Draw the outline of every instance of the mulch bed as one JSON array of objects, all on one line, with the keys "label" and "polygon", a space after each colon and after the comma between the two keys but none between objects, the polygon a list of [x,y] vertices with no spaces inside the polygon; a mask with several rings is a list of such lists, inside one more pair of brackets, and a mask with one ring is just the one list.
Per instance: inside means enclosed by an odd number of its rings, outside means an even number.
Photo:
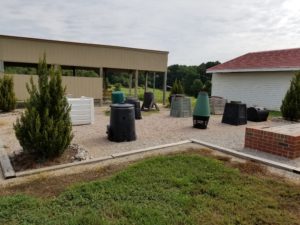
[{"label": "mulch bed", "polygon": [[16,153],[13,154],[9,156],[10,159],[15,172],[23,171],[31,169],[35,169],[52,166],[57,165],[74,162],[74,157],[77,153],[77,150],[69,147],[61,156],[56,158],[47,160],[45,161],[41,161],[31,154],[28,154],[24,152]]}]

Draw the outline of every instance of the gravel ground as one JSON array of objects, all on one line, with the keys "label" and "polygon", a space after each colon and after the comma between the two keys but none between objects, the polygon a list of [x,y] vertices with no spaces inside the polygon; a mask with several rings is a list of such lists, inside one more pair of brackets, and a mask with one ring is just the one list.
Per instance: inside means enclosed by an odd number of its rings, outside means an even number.
[{"label": "gravel ground", "polygon": [[[245,126],[256,126],[258,124],[250,121],[247,125],[235,126],[220,123],[223,116],[215,115],[210,117],[208,128],[204,130],[192,128],[192,118],[174,118],[169,116],[169,109],[161,107],[161,112],[143,113],[143,120],[136,120],[137,141],[119,143],[111,142],[107,139],[106,127],[109,123],[109,116],[105,116],[105,112],[109,107],[95,107],[95,122],[93,125],[73,126],[74,137],[73,142],[82,145],[88,150],[91,157],[99,157],[109,155],[115,153],[138,149],[175,142],[192,138],[208,142],[217,145],[257,155],[292,165],[300,166],[300,159],[294,160],[290,160],[272,155],[243,148],[244,144]],[[19,151],[21,148],[14,134],[13,128],[13,124],[20,112],[20,110],[14,113],[0,114],[0,137],[6,147],[7,152]],[[274,126],[282,125],[288,123],[281,121],[270,121],[259,123],[259,125]]]}]

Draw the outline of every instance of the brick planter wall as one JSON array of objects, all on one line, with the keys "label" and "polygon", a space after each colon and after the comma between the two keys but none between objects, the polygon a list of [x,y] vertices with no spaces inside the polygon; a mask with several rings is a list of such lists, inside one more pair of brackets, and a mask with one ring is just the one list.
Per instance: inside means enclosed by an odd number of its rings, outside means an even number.
[{"label": "brick planter wall", "polygon": [[300,124],[295,124],[291,125],[287,125],[278,127],[247,127],[245,137],[245,147],[281,156],[292,159],[300,157]]}]

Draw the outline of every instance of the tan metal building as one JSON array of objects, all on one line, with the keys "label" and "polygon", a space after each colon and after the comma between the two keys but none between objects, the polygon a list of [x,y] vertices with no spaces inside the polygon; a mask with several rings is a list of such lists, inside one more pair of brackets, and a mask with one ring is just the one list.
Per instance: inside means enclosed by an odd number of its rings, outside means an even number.
[{"label": "tan metal building", "polygon": [[[115,69],[127,71],[131,74],[130,77],[131,81],[134,73],[135,86],[135,90],[134,94],[137,95],[138,77],[140,71],[145,71],[149,73],[156,73],[164,76],[164,95],[163,99],[165,104],[166,94],[167,67],[168,61],[168,52],[152,50],[133,48],[95,44],[81,43],[31,38],[10,36],[0,35],[0,73],[4,73],[6,64],[37,64],[38,60],[45,53],[47,57],[47,64],[81,68],[91,68],[96,70],[99,75],[97,78],[92,78],[80,77],[80,79],[73,77],[64,77],[63,81],[67,88],[67,92],[75,97],[84,95],[93,97],[102,100],[103,96],[103,78],[107,69]],[[17,98],[25,98],[25,84],[29,78],[22,75],[14,75],[15,80],[16,92]],[[18,77],[23,76],[22,79]]]}]

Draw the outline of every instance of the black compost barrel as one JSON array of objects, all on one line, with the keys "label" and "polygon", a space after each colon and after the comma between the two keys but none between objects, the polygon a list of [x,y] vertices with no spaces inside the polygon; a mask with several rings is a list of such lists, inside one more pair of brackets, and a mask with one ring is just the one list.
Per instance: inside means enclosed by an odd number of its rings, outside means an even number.
[{"label": "black compost barrel", "polygon": [[135,119],[134,106],[131,104],[112,104],[111,106],[110,125],[108,125],[107,129],[108,139],[111,141],[119,142],[136,140],[135,123]]},{"label": "black compost barrel", "polygon": [[153,92],[145,92],[144,95],[144,99],[143,104],[145,108],[150,108],[152,103],[153,103],[154,99],[154,95]]},{"label": "black compost barrel", "polygon": [[246,104],[243,104],[237,101],[233,101],[225,104],[225,107],[222,119],[222,123],[224,123],[234,125],[240,125],[247,124],[247,108]]},{"label": "black compost barrel", "polygon": [[127,97],[125,101],[125,103],[131,104],[134,105],[135,113],[135,119],[142,119],[141,112],[140,101],[138,99],[131,97]]},{"label": "black compost barrel", "polygon": [[269,111],[267,109],[260,107],[249,107],[247,110],[247,118],[249,121],[258,122],[267,121],[268,115],[269,115]]}]

